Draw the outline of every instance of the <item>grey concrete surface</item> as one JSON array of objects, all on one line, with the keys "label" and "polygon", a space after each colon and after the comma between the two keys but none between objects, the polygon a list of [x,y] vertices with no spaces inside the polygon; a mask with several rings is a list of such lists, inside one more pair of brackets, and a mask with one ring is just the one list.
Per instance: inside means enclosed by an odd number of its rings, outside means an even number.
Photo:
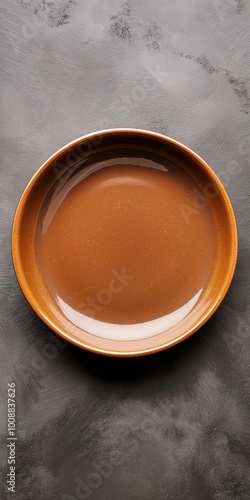
[{"label": "grey concrete surface", "polygon": [[[89,498],[95,500],[250,500],[249,404],[250,392],[250,268],[250,216],[250,136],[249,127],[250,105],[250,3],[246,0],[133,0],[124,3],[120,0],[1,0],[1,155],[0,178],[1,201],[0,224],[0,290],[1,342],[0,346],[1,432],[2,499],[31,500],[72,500]],[[211,165],[226,187],[235,209],[239,233],[239,259],[233,283],[219,310],[199,332],[180,345],[158,355],[139,359],[119,360],[99,357],[61,343],[37,317],[23,297],[15,278],[11,260],[10,237],[13,214],[21,192],[32,175],[44,160],[61,146],[86,132],[120,126],[149,129],[169,135],[194,149]],[[17,432],[16,451],[16,492],[7,492],[8,455],[7,440],[7,383],[16,383]],[[144,81],[153,83],[149,88]]]}]

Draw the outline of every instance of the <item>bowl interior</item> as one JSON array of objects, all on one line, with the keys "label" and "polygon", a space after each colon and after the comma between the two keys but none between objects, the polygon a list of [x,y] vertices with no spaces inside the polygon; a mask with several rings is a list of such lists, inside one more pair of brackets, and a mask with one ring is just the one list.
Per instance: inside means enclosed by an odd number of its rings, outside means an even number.
[{"label": "bowl interior", "polygon": [[12,248],[15,271],[23,292],[35,311],[55,332],[77,345],[100,353],[125,356],[144,354],[170,347],[193,333],[212,315],[223,299],[232,279],[237,257],[237,232],[232,206],[222,185],[208,165],[192,151],[173,140],[154,133],[134,130],[111,130],[80,138],[61,149],[42,166],[27,186],[18,205],[13,226]]}]

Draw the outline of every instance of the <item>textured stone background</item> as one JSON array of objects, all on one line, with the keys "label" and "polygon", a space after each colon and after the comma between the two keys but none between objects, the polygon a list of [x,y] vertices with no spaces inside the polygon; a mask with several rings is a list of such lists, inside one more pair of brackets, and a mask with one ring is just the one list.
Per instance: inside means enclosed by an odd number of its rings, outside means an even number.
[{"label": "textured stone background", "polygon": [[[3,74],[1,96],[1,157],[0,175],[1,205],[0,230],[1,342],[0,347],[1,429],[3,488],[0,498],[23,500],[72,500],[90,498],[94,500],[246,500],[250,498],[249,452],[250,346],[250,246],[249,214],[250,162],[250,73],[249,50],[250,3],[246,0],[134,0],[125,3],[118,0],[2,0],[1,68]],[[234,206],[238,222],[240,249],[236,274],[229,292],[220,308],[206,326],[184,343],[161,354],[136,360],[118,360],[99,357],[62,344],[35,315],[23,297],[15,279],[10,256],[10,233],[14,211],[23,188],[41,163],[62,145],[86,132],[118,126],[146,128],[172,136],[194,149],[209,162],[226,186]],[[6,384],[13,381],[17,384],[17,420],[18,432],[17,455],[17,492],[6,496],[7,451],[6,447]]]}]

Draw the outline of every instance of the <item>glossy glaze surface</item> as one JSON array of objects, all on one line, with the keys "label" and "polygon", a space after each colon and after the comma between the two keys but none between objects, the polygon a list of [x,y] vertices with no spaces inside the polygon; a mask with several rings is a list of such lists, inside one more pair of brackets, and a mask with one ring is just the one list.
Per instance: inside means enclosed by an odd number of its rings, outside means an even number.
[{"label": "glossy glaze surface", "polygon": [[[183,215],[183,205],[192,207],[193,190],[199,187],[183,169],[169,161],[167,167],[143,158],[132,158],[128,157],[96,163],[87,169],[78,167],[64,183],[59,179],[43,203],[36,231],[36,252],[38,265],[45,284],[64,314],[80,327],[85,327],[85,316],[104,322],[124,325],[147,322],[166,316],[164,324],[167,328],[174,322],[178,323],[197,302],[211,275],[216,254],[216,234],[212,211],[209,204],[192,217],[192,223]],[[109,327],[103,327],[103,331],[98,330],[101,336],[109,336]],[[142,330],[134,333],[134,339],[144,335]],[[121,338],[122,331],[117,327],[117,339]],[[122,337],[126,341],[126,331]]]},{"label": "glossy glaze surface", "polygon": [[26,189],[18,207],[13,229],[13,252],[15,268],[24,292],[38,314],[56,331],[78,345],[108,354],[127,355],[141,354],[168,347],[188,336],[199,328],[219,305],[231,281],[237,256],[237,237],[234,216],[228,197],[212,170],[194,153],[172,139],[152,133],[127,129],[100,133],[79,139],[59,151],[42,166]]}]

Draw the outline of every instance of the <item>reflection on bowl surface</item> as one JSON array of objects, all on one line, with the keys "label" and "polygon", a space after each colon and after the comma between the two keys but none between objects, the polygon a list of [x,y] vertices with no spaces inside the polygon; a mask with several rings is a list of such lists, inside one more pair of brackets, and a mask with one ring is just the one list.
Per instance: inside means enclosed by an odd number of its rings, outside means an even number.
[{"label": "reflection on bowl surface", "polygon": [[[216,233],[210,206],[197,212],[190,222],[183,214],[183,207],[191,206],[195,181],[182,169],[171,161],[159,163],[148,159],[128,156],[99,162],[90,166],[78,165],[71,171],[71,175],[58,179],[43,204],[36,230],[36,250],[37,262],[47,288],[63,312],[73,323],[82,328],[93,329],[95,325],[101,336],[101,325],[109,323],[121,325],[140,324],[161,318],[157,323],[152,323],[158,332],[160,324],[164,329],[181,320],[192,309],[211,275],[216,251]],[[140,338],[143,334],[133,327],[134,338]],[[91,323],[84,321],[86,317],[94,318]]]},{"label": "reflection on bowl surface", "polygon": [[213,171],[200,157],[177,141],[152,132],[132,129],[115,129],[90,134],[66,145],[45,162],[28,184],[19,202],[14,219],[12,235],[12,250],[14,267],[21,287],[29,303],[46,324],[65,339],[79,346],[99,353],[118,356],[135,356],[159,351],[182,341],[200,328],[216,310],[224,298],[232,279],[236,264],[238,244],[236,222],[232,206],[223,186]]}]

